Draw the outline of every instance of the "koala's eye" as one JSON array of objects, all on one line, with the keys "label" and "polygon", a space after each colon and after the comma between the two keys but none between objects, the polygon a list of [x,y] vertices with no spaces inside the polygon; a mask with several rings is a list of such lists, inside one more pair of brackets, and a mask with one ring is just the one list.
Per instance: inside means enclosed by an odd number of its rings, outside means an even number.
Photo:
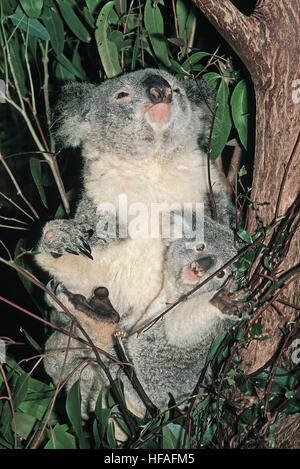
[{"label": "koala's eye", "polygon": [[196,246],[196,251],[198,252],[202,252],[205,248],[205,244],[200,244]]},{"label": "koala's eye", "polygon": [[173,91],[177,96],[181,96],[182,93],[181,92],[179,88],[174,88]]},{"label": "koala's eye", "polygon": [[117,100],[121,100],[125,98],[127,98],[131,96],[131,93],[129,91],[125,90],[121,90],[117,92],[116,97]]},{"label": "koala's eye", "polygon": [[216,274],[216,277],[221,278],[223,278],[225,274],[225,271],[223,270],[219,272]]}]

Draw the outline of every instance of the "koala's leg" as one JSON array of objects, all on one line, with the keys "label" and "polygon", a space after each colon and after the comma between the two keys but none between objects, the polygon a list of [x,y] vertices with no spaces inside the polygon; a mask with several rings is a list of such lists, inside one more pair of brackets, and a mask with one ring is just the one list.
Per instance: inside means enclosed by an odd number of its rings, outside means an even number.
[{"label": "koala's leg", "polygon": [[78,340],[74,339],[69,340],[68,336],[58,332],[54,332],[47,341],[45,347],[45,352],[44,365],[46,373],[50,376],[56,386],[65,385],[67,393],[75,382],[80,380],[81,406],[82,419],[87,419],[89,412],[94,410],[96,401],[101,388],[106,382],[105,377],[99,366],[95,361],[95,357],[91,349]]},{"label": "koala's leg", "polygon": [[[54,332],[46,343],[46,350],[44,362],[45,369],[56,385],[61,384],[66,380],[66,389],[69,390],[76,381],[80,378],[81,405],[82,417],[86,419],[89,412],[94,410],[96,401],[101,388],[106,382],[106,378],[95,358],[94,353],[91,347],[74,338],[70,338],[61,332]],[[103,287],[98,287],[89,301],[82,295],[73,294],[60,285],[56,292],[58,298],[78,320],[91,339],[95,346],[106,351],[111,351],[113,344],[113,335],[119,330],[119,316],[110,303],[107,289]],[[86,339],[82,333],[77,329],[78,337]],[[101,360],[106,361],[106,357],[102,354]]]},{"label": "koala's leg", "polygon": [[[105,350],[109,350],[114,344],[113,336],[119,329],[119,323],[120,317],[113,307],[108,297],[108,290],[104,287],[99,287],[95,289],[93,294],[89,302],[82,294],[74,294],[67,290],[63,285],[59,284],[54,291],[57,298],[70,312],[76,319],[89,336],[95,345]],[[51,299],[50,303],[56,310],[60,309],[55,301]],[[66,316],[66,313],[62,312],[60,313]]]}]

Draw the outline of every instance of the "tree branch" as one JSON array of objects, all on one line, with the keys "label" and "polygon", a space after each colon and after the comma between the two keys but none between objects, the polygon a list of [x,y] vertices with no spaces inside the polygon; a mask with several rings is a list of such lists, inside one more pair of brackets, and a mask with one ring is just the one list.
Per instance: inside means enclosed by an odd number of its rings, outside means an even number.
[{"label": "tree branch", "polygon": [[[230,0],[222,0],[222,3],[218,0],[192,0],[222,36],[229,45],[234,49],[250,72],[254,81],[258,71],[255,65],[257,60],[261,59],[261,45],[265,39],[260,22],[260,17],[253,14],[249,16],[244,15],[232,4]],[[255,36],[255,42],[253,39]]]}]

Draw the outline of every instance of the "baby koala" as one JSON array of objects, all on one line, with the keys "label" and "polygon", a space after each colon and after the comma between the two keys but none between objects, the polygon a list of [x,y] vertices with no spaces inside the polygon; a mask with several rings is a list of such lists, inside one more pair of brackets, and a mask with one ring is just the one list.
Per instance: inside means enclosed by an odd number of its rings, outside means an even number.
[{"label": "baby koala", "polygon": [[[177,403],[188,399],[191,395],[206,361],[207,354],[214,339],[222,329],[228,328],[248,312],[248,303],[237,302],[238,299],[246,295],[244,291],[233,293],[229,291],[233,282],[227,278],[235,271],[232,265],[221,268],[237,254],[234,244],[233,232],[227,227],[215,222],[208,217],[204,219],[204,242],[190,247],[185,239],[176,240],[170,246],[166,260],[164,289],[148,310],[144,324],[147,324],[196,285],[203,282],[215,272],[220,271],[198,290],[169,311],[153,325],[138,335],[129,335],[123,342],[130,361],[134,366],[137,377],[150,400],[160,409],[166,409],[171,393]],[[143,414],[146,409],[128,379],[124,375],[125,395],[137,414]]]}]

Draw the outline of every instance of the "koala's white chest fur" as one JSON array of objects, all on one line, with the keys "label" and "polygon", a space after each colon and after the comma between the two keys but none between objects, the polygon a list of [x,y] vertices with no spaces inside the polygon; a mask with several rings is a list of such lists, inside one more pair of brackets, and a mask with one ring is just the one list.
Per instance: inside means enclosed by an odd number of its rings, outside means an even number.
[{"label": "koala's white chest fur", "polygon": [[[86,181],[86,187],[87,195],[97,204],[108,202],[118,206],[120,194],[126,194],[128,206],[134,203],[141,203],[146,205],[150,211],[151,205],[157,203],[180,204],[189,203],[202,202],[204,195],[208,191],[206,165],[206,158],[199,150],[178,157],[171,161],[161,162],[154,153],[151,159],[130,160],[127,157],[124,161],[117,156],[109,154],[101,156],[101,159],[91,162]],[[214,182],[219,181],[214,168],[212,168]]]}]

